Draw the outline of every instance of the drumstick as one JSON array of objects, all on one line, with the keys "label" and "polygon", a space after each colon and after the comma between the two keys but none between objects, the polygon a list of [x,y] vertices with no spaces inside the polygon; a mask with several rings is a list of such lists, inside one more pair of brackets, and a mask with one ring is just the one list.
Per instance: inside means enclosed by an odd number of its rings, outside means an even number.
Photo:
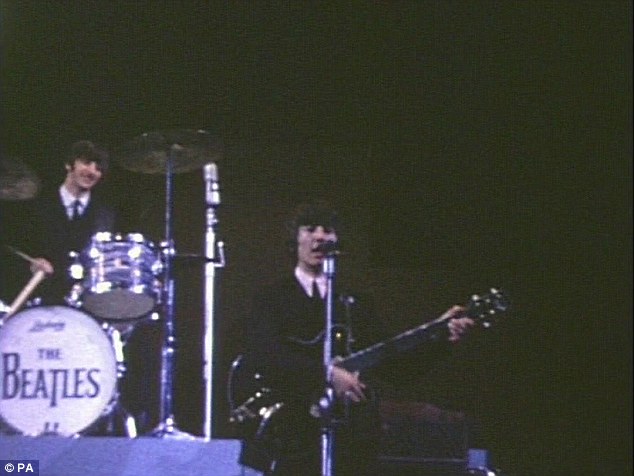
[{"label": "drumstick", "polygon": [[46,272],[42,270],[38,270],[33,275],[30,280],[20,293],[15,299],[11,305],[8,312],[4,317],[5,321],[15,313],[22,305],[39,284],[46,276]]},{"label": "drumstick", "polygon": [[12,246],[8,245],[6,245],[9,250],[18,256],[33,264],[37,264],[37,260],[34,258],[22,252],[16,248]]},{"label": "drumstick", "polygon": [[6,245],[9,250],[18,256],[21,257],[32,264],[31,271],[34,272],[38,269],[44,269],[48,274],[52,274],[54,271],[52,265],[46,260],[41,258],[37,259],[32,257],[12,246]]}]

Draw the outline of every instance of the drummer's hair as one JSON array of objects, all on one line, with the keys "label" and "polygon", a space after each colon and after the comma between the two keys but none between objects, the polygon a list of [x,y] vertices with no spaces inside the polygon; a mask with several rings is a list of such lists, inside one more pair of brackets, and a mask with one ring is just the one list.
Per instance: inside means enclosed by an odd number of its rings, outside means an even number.
[{"label": "drummer's hair", "polygon": [[89,162],[95,162],[96,164],[104,174],[107,172],[109,164],[109,155],[106,150],[87,140],[79,140],[71,145],[69,153],[65,160],[65,164],[68,165],[73,166],[76,160],[80,159]]},{"label": "drummer's hair", "polygon": [[298,230],[301,226],[312,225],[319,225],[339,231],[340,226],[338,213],[327,201],[321,199],[303,203],[296,206],[290,218],[286,223],[287,239],[287,247],[291,253],[295,253],[297,249],[297,234]]}]

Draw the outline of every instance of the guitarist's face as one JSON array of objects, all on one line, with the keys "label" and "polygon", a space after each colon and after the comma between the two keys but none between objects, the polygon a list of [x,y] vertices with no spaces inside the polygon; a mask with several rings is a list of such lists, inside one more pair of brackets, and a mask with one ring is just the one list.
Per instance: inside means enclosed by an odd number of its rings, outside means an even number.
[{"label": "guitarist's face", "polygon": [[298,266],[309,273],[318,274],[322,273],[322,265],[325,257],[324,253],[316,250],[318,245],[327,241],[337,241],[337,235],[334,229],[320,225],[303,225],[298,228],[297,235],[297,244]]}]

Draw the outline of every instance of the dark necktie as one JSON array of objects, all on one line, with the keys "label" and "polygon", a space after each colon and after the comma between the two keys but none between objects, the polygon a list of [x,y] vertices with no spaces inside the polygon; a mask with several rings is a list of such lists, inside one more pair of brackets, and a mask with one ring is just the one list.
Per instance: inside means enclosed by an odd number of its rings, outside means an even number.
[{"label": "dark necktie", "polygon": [[322,297],[318,286],[316,280],[313,280],[312,289],[312,299],[315,300],[322,300]]},{"label": "dark necktie", "polygon": [[71,220],[75,220],[79,218],[81,216],[80,212],[81,208],[81,203],[79,200],[75,200],[72,204],[72,211]]}]

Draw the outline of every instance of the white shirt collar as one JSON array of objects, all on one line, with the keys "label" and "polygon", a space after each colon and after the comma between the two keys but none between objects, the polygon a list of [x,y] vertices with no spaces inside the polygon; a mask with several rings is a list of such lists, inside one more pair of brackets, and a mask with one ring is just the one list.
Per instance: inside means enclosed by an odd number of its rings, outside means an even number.
[{"label": "white shirt collar", "polygon": [[80,204],[80,210],[82,214],[84,212],[90,200],[91,195],[90,191],[86,191],[81,193],[79,197],[76,197],[70,193],[63,183],[59,188],[59,192],[62,203],[66,209],[68,217],[71,217],[73,204],[75,200],[79,200]]},{"label": "white shirt collar", "polygon": [[308,296],[312,298],[313,281],[316,281],[319,290],[322,298],[325,296],[327,284],[325,275],[321,274],[316,277],[308,273],[302,269],[298,266],[296,266],[295,271],[295,276],[298,281]]}]

